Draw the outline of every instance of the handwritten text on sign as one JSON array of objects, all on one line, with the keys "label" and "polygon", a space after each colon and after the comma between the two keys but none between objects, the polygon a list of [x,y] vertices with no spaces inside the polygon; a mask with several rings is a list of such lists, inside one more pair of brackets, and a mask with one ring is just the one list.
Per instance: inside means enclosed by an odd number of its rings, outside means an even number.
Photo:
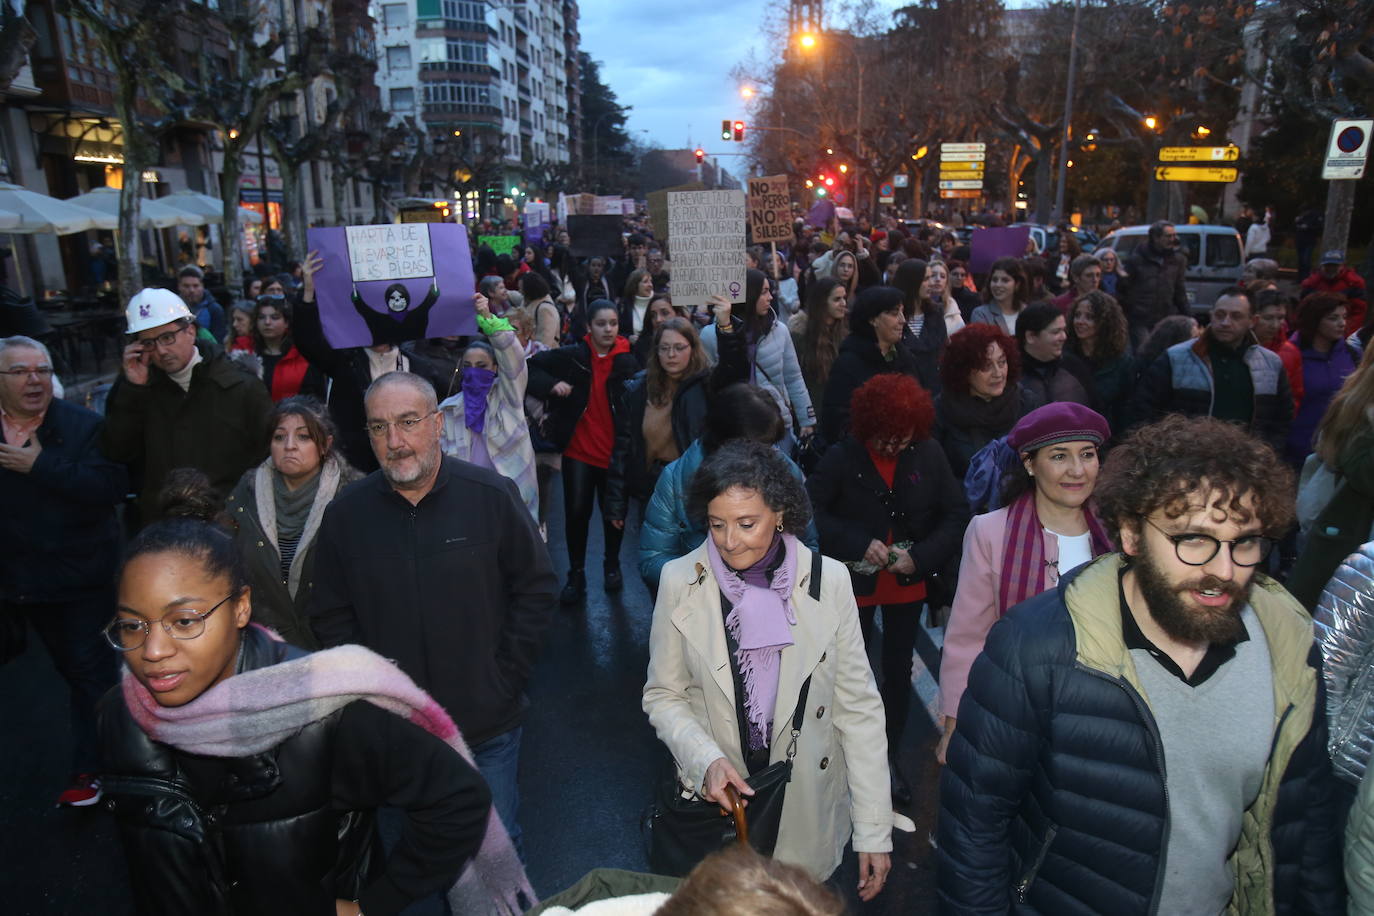
[{"label": "handwritten text on sign", "polygon": [[748,182],[748,205],[750,226],[753,241],[757,243],[784,241],[790,241],[793,236],[790,195],[787,176],[780,175],[758,178],[751,178]]},{"label": "handwritten text on sign", "polygon": [[745,278],[745,235],[746,201],[744,191],[684,191],[668,193],[668,219],[672,258],[672,291],[674,304],[689,307],[705,304],[710,296],[720,294],[735,302],[743,301]]},{"label": "handwritten text on sign", "polygon": [[391,224],[347,227],[347,248],[353,282],[408,279],[434,276],[435,272],[428,226],[423,224]]}]

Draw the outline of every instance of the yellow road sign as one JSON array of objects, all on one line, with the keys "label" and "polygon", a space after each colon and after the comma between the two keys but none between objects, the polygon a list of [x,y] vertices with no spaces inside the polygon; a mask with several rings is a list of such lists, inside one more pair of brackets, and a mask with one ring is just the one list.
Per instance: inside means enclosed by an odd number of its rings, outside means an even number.
[{"label": "yellow road sign", "polygon": [[984,173],[980,171],[946,170],[942,169],[939,173],[939,180],[982,180],[984,177]]},{"label": "yellow road sign", "polygon": [[1237,146],[1227,146],[1225,147],[1165,147],[1160,150],[1158,159],[1162,162],[1237,162],[1241,153]]},{"label": "yellow road sign", "polygon": [[1238,177],[1238,169],[1233,167],[1172,166],[1174,167],[1157,167],[1154,172],[1157,181],[1202,182],[1217,182],[1228,183],[1236,181]]}]

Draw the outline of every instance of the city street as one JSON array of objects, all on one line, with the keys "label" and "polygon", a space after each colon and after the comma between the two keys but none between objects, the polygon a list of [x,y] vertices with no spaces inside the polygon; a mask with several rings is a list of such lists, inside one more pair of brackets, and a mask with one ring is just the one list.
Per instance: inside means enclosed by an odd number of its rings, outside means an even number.
[{"label": "city street", "polygon": [[[521,769],[522,819],[531,880],[540,895],[556,894],[596,866],[647,871],[640,821],[656,780],[668,761],[640,709],[651,613],[648,593],[633,571],[638,532],[628,532],[622,554],[627,586],[618,598],[601,592],[599,519],[593,518],[586,609],[558,609],[530,689],[531,708],[525,724]],[[0,725],[0,746],[10,750],[0,757],[0,810],[4,811],[0,842],[0,895],[5,913],[15,916],[101,913],[116,916],[132,913],[120,845],[112,822],[102,809],[58,809],[51,804],[66,781],[68,740],[65,687],[34,638],[26,655],[0,669],[0,693],[11,699],[11,711]],[[915,676],[921,701],[914,704],[902,758],[916,798],[915,833],[894,832],[894,867],[888,886],[875,902],[855,912],[870,914],[934,912],[933,852],[930,847],[938,772],[932,756],[936,736],[926,709],[933,698],[934,645],[924,636]],[[553,559],[561,575],[567,562],[561,539],[561,500],[555,500]]]}]

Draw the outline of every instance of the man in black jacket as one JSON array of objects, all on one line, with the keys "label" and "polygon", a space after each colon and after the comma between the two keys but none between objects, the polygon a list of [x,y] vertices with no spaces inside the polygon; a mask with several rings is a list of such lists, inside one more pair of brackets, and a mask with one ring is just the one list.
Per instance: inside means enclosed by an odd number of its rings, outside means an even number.
[{"label": "man in black jacket", "polygon": [[102,421],[96,413],[53,397],[52,361],[44,345],[27,337],[0,338],[0,414],[4,434],[0,449],[0,524],[0,612],[20,634],[28,620],[40,637],[69,688],[73,739],[71,784],[59,797],[60,805],[91,806],[100,799],[94,705],[116,679],[116,661],[100,630],[114,613],[113,583],[120,539],[114,508],[128,493],[128,478],[123,466],[108,460],[99,449]]},{"label": "man in black jacket", "polygon": [[395,372],[378,377],[365,394],[366,428],[381,469],[344,491],[325,512],[316,549],[315,584],[309,607],[311,625],[324,646],[360,643],[393,660],[448,711],[465,737],[492,792],[494,806],[519,849],[517,770],[525,687],[555,601],[556,581],[546,547],[513,481],[484,468],[441,455],[440,436],[444,420],[429,382],[411,373]]},{"label": "man in black jacket", "polygon": [[1145,244],[1139,246],[1124,259],[1125,276],[1118,281],[1118,297],[1128,320],[1132,352],[1138,350],[1160,319],[1175,314],[1190,315],[1190,308],[1185,281],[1187,257],[1179,248],[1180,243],[1175,226],[1167,221],[1158,221],[1150,226]]},{"label": "man in black jacket", "polygon": [[939,890],[945,913],[1151,914],[1156,913],[1343,914],[1340,822],[1326,742],[1325,700],[1312,621],[1281,585],[1256,571],[1292,519],[1292,475],[1274,452],[1222,420],[1174,417],[1141,429],[1111,453],[1094,494],[1101,514],[1122,547],[1063,577],[1058,586],[1019,605],[993,627],[969,677],[941,782]]}]

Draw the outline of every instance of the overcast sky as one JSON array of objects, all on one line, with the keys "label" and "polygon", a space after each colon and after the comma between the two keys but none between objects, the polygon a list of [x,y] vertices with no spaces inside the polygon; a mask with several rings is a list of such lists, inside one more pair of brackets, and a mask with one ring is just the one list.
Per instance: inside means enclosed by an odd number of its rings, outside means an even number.
[{"label": "overcast sky", "polygon": [[[741,151],[735,143],[720,141],[720,120],[739,117],[750,120],[738,84],[731,76],[732,68],[751,59],[762,64],[781,53],[765,36],[765,22],[785,20],[785,4],[778,0],[734,0],[696,5],[638,0],[581,0],[579,28],[583,50],[600,63],[602,80],[614,91],[621,105],[631,106],[628,127],[636,141],[664,148],[704,147],[710,154]],[[897,0],[877,0],[881,7],[894,9],[903,4]]]}]

